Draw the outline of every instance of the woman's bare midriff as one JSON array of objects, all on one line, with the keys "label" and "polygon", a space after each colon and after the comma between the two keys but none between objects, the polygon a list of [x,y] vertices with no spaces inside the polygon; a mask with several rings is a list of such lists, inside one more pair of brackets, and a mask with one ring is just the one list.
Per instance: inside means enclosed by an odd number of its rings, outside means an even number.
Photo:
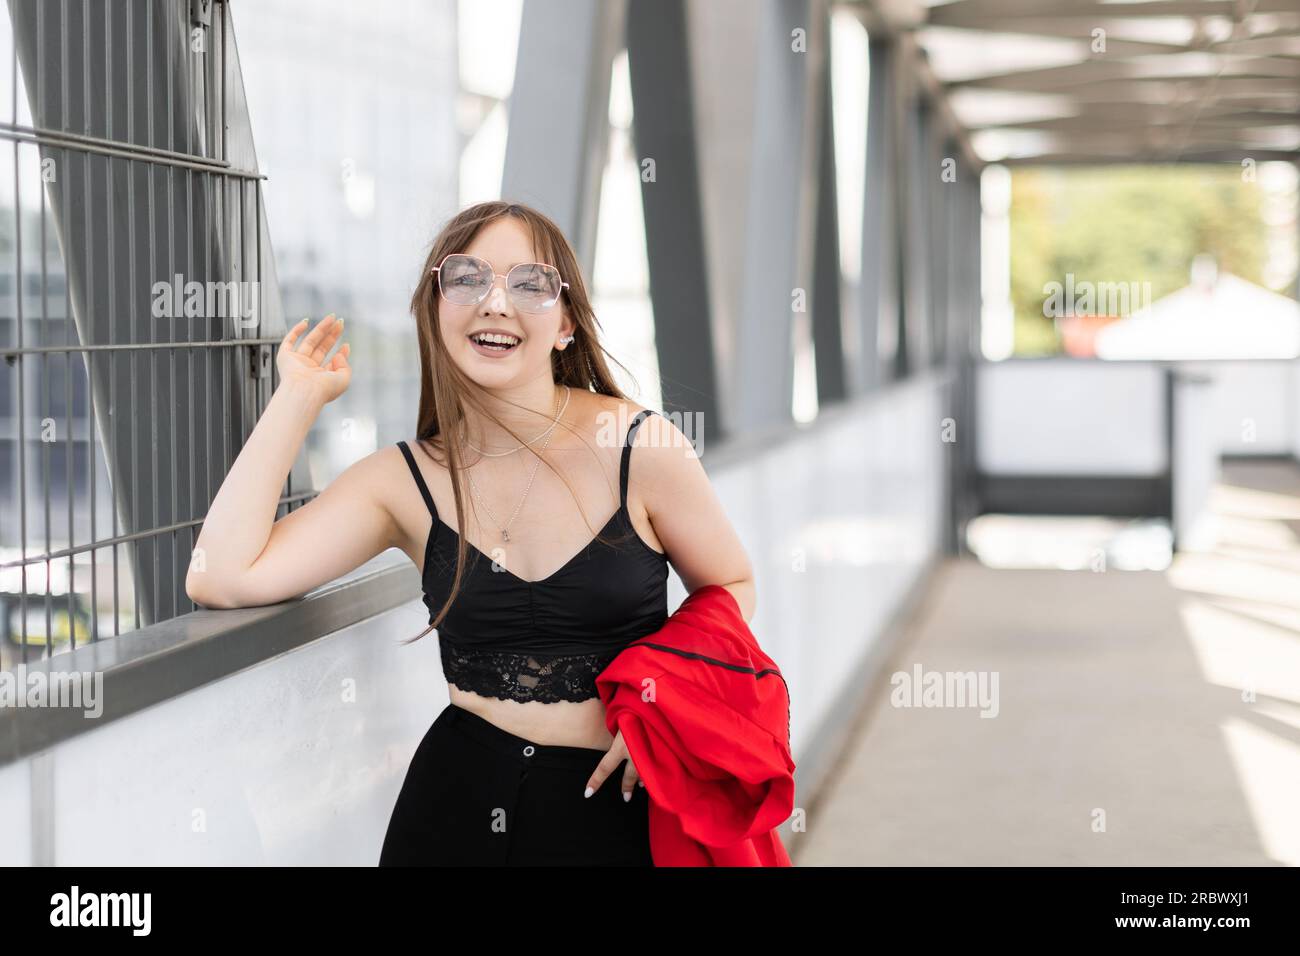
[{"label": "woman's bare midriff", "polygon": [[607,751],[615,738],[605,727],[605,706],[598,697],[579,702],[565,701],[551,703],[523,702],[487,697],[462,690],[448,683],[451,702],[482,717],[500,728],[538,744],[584,747]]}]

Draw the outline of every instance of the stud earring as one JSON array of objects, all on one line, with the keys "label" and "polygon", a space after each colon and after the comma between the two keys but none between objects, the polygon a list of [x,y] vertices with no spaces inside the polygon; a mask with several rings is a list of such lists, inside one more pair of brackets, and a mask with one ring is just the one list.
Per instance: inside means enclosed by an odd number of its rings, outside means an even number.
[{"label": "stud earring", "polygon": [[566,345],[576,340],[573,335],[568,335],[560,338],[559,340],[559,344]]}]

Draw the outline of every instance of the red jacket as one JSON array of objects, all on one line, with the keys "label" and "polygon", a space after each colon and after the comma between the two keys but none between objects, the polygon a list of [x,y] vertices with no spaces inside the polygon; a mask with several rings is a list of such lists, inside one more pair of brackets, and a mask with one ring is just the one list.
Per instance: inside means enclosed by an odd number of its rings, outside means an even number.
[{"label": "red jacket", "polygon": [[606,706],[606,725],[612,734],[621,730],[631,758],[650,796],[649,829],[652,856],[656,866],[792,866],[775,828],[791,817],[794,806],[794,764],[790,749],[788,688],[776,664],[760,649],[731,593],[719,585],[707,585],[690,594],[659,630],[628,644],[596,678],[597,689]]}]

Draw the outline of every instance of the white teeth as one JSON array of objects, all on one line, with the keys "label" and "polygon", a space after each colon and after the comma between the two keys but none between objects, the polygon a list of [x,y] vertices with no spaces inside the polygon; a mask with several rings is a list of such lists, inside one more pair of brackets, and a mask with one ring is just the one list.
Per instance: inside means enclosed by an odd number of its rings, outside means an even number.
[{"label": "white teeth", "polygon": [[482,333],[471,336],[472,340],[482,344],[517,345],[520,340],[516,337],[504,334],[490,333]]}]

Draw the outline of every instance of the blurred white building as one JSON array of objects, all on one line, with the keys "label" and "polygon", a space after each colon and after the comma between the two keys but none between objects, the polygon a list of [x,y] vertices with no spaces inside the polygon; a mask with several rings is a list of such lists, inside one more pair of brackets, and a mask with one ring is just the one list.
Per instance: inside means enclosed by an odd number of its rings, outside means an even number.
[{"label": "blurred white building", "polygon": [[1188,286],[1158,300],[1129,317],[1109,324],[1096,333],[1095,354],[1102,359],[1202,360],[1207,359],[1286,359],[1300,356],[1300,303],[1226,272],[1219,272],[1210,257],[1198,257],[1192,267],[1192,282]]}]

